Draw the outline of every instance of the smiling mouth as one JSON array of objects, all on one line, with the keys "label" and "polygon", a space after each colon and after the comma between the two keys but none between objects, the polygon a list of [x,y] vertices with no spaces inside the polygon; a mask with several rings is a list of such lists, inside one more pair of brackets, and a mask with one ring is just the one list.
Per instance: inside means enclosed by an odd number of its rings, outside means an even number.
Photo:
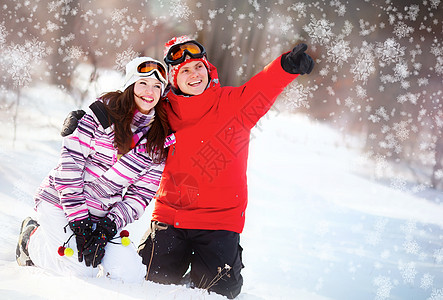
[{"label": "smiling mouth", "polygon": [[150,103],[152,103],[154,100],[154,98],[148,97],[142,97],[144,96],[140,97],[143,101]]},{"label": "smiling mouth", "polygon": [[188,83],[189,86],[194,87],[199,85],[202,81],[203,80],[198,80],[200,81],[196,81]]}]

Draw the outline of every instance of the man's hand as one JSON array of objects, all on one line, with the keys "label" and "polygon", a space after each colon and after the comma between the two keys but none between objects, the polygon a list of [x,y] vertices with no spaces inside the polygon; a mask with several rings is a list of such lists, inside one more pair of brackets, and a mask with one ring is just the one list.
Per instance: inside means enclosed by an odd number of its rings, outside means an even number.
[{"label": "man's hand", "polygon": [[314,61],[309,55],[305,53],[308,47],[306,44],[297,44],[292,51],[283,55],[281,59],[281,65],[284,70],[289,73],[294,74],[301,74],[299,75],[309,74],[312,70],[314,66]]}]

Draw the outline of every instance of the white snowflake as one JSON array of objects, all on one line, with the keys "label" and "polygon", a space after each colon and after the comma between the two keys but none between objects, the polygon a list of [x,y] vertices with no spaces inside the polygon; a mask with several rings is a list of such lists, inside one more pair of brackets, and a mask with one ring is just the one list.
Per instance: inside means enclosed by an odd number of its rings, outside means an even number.
[{"label": "white snowflake", "polygon": [[[96,12],[95,14],[92,10],[89,10],[85,11],[85,12],[81,14],[80,18],[84,19],[86,23],[87,22],[91,22],[91,21],[94,16],[96,16]],[[112,17],[112,14],[111,15]]]},{"label": "white snowflake", "polygon": [[433,54],[435,56],[439,56],[443,55],[443,47],[433,46],[432,48],[431,46],[430,53]]},{"label": "white snowflake", "polygon": [[393,124],[393,130],[394,130],[396,135],[399,140],[404,141],[408,139],[409,137],[410,130],[408,128],[407,130],[408,123],[405,121],[401,121]]},{"label": "white snowflake", "polygon": [[281,34],[284,35],[285,35],[289,32],[292,27],[293,29],[293,22],[292,18],[287,16],[288,17],[283,18],[283,21],[281,21],[279,26]]},{"label": "white snowflake", "polygon": [[181,19],[188,20],[189,16],[193,13],[192,11],[187,4],[182,1],[184,0],[172,0],[170,4],[170,11],[169,15],[176,18]]},{"label": "white snowflake", "polygon": [[435,178],[440,180],[443,179],[443,169],[439,169],[435,171],[434,174]]},{"label": "white snowflake", "polygon": [[119,9],[115,8],[112,12],[111,15],[111,19],[113,23],[115,23],[122,24],[120,23],[124,20],[126,13],[127,15],[128,9],[128,8]]},{"label": "white snowflake", "polygon": [[[391,178],[390,186],[394,189],[397,190],[402,191],[406,191],[406,180],[403,178],[397,177],[393,177],[395,178]],[[397,145],[397,143],[394,143],[394,149]],[[406,244],[402,245],[405,246],[405,245]]]},{"label": "white snowflake", "polygon": [[115,62],[115,66],[114,68],[120,71],[124,71],[125,69],[126,64],[130,62],[133,59],[139,56],[141,54],[139,53],[134,51],[132,47],[132,46],[126,50],[120,53],[117,53]]},{"label": "white snowflake", "polygon": [[417,18],[420,10],[419,5],[415,4],[414,4],[409,7],[405,7],[406,10],[407,8],[407,15],[410,20],[415,21]]},{"label": "white snowflake", "polygon": [[[359,21],[361,31],[358,33],[362,36],[366,36],[376,31],[376,25],[374,25],[370,26],[370,24],[368,21],[363,21],[365,20],[361,19]],[[366,27],[368,27],[369,25],[369,28]]]},{"label": "white snowflake", "polygon": [[60,26],[54,23],[49,20],[46,23],[46,30],[50,32],[52,32],[56,31],[60,29]]},{"label": "white snowflake", "polygon": [[209,19],[215,19],[215,18],[217,14],[217,10],[213,10],[209,9],[208,11],[208,15]]},{"label": "white snowflake", "polygon": [[443,75],[443,56],[440,56],[436,57],[436,63],[434,67],[436,73],[440,75]]},{"label": "white snowflake", "polygon": [[415,94],[411,93],[406,93],[408,94],[401,94],[397,96],[397,102],[402,104],[408,101],[413,104],[416,105],[418,102],[420,98],[420,94],[419,93]]},{"label": "white snowflake", "polygon": [[428,273],[423,274],[423,275],[421,279],[420,288],[426,290],[432,287],[433,285],[434,276]]},{"label": "white snowflake", "polygon": [[343,29],[342,30],[342,35],[347,36],[349,36],[352,32],[352,30],[354,26],[353,26],[352,22],[348,21],[350,20],[345,20]]},{"label": "white snowflake", "polygon": [[407,238],[403,244],[403,248],[405,249],[406,253],[413,254],[418,254],[418,252],[420,249],[420,247],[416,241],[408,238],[408,240]]},{"label": "white snowflake", "polygon": [[427,300],[443,300],[443,289],[433,289],[431,295]]},{"label": "white snowflake", "polygon": [[326,88],[326,89],[328,93],[328,95],[333,96],[335,95],[335,91],[334,91],[333,87],[329,86],[327,87]]},{"label": "white snowflake", "polygon": [[260,3],[259,5],[258,0],[248,0],[249,4],[251,4],[255,10],[256,11],[258,12],[260,9]]},{"label": "white snowflake", "polygon": [[202,20],[196,20],[194,21],[196,25],[198,31],[202,31],[203,29],[204,21]]},{"label": "white snowflake", "polygon": [[368,120],[372,122],[372,123],[376,123],[380,122],[381,118],[373,114],[371,114],[368,118]]},{"label": "white snowflake", "polygon": [[401,88],[406,90],[410,88],[411,86],[410,82],[405,80],[402,80],[400,84]]},{"label": "white snowflake", "polygon": [[443,248],[442,248],[435,250],[433,254],[433,256],[437,264],[439,264],[443,263]]},{"label": "white snowflake", "polygon": [[380,300],[389,299],[392,288],[394,287],[392,283],[390,278],[385,276],[377,276],[373,281],[373,286],[374,284],[377,288],[376,296],[375,298],[376,300]]},{"label": "white snowflake", "polygon": [[394,134],[393,133],[389,133],[388,135],[387,133],[383,140],[380,141],[379,144],[380,147],[386,149],[394,149],[398,146],[398,142],[396,139]]},{"label": "white snowflake", "polygon": [[2,48],[4,43],[6,42],[6,38],[8,34],[6,27],[5,28],[4,24],[0,24],[0,48]]},{"label": "white snowflake", "polygon": [[356,88],[356,93],[358,98],[362,99],[366,97],[367,97],[367,93],[366,89],[359,85],[357,85]]},{"label": "white snowflake", "polygon": [[312,18],[309,24],[304,26],[303,27],[303,28],[308,34],[312,40],[313,43],[319,43],[320,45],[324,45],[330,42],[334,34],[332,32],[332,26],[334,26],[334,23],[327,21],[329,20],[323,19],[318,20],[313,16],[311,16]]},{"label": "white snowflake", "polygon": [[82,50],[80,46],[73,46],[71,47],[70,47],[65,50],[66,54],[66,56],[63,60],[63,61],[74,60],[78,60],[84,55],[84,51]]},{"label": "white snowflake", "polygon": [[292,10],[298,13],[298,17],[300,18],[302,17],[306,17],[306,11],[307,7],[305,3],[301,2],[297,2],[299,3],[292,4],[289,8],[288,6],[288,11],[291,10]]},{"label": "white snowflake", "polygon": [[375,114],[379,116],[385,120],[386,121],[388,121],[390,118],[385,107],[384,106],[380,106],[375,112]]},{"label": "white snowflake", "polygon": [[417,271],[415,266],[415,262],[411,261],[413,262],[405,263],[399,262],[398,267],[399,270],[403,279],[404,283],[408,283],[413,284],[415,279],[416,274],[417,276]]},{"label": "white snowflake", "polygon": [[395,65],[394,69],[394,73],[396,77],[400,79],[404,79],[410,76],[410,72],[409,72],[407,63],[405,61],[401,61]]},{"label": "white snowflake", "polygon": [[3,57],[2,58],[5,63],[6,68],[7,72],[12,78],[14,82],[14,86],[24,86],[28,85],[31,81],[31,72],[32,68],[27,67],[30,65],[36,65],[40,63],[44,57],[46,57],[48,53],[47,49],[45,47],[45,42],[38,41],[35,37],[32,41],[26,40],[24,44],[20,45],[12,43],[11,45],[7,47],[3,53]]},{"label": "white snowflake", "polygon": [[393,83],[398,82],[398,78],[397,78],[394,76],[389,74],[385,74],[380,76],[380,81],[385,84],[389,83]]},{"label": "white snowflake", "polygon": [[387,38],[384,43],[378,42],[375,51],[376,56],[382,61],[388,65],[389,65],[400,60],[400,58],[404,56],[406,47],[401,47],[401,45],[397,42],[396,42],[394,38]]},{"label": "white snowflake", "polygon": [[337,12],[338,16],[343,17],[346,13],[346,7],[345,5],[341,5],[335,10],[333,11]]},{"label": "white snowflake", "polygon": [[240,66],[237,71],[236,74],[238,76],[239,76],[243,75],[244,71],[243,67],[241,66]]},{"label": "white snowflake", "polygon": [[439,5],[441,2],[441,0],[430,0],[431,6],[431,8],[436,9],[437,9]]},{"label": "white snowflake", "polygon": [[416,221],[412,220],[408,220],[405,225],[403,225],[402,224],[401,229],[405,234],[407,236],[411,236],[417,229]]},{"label": "white snowflake", "polygon": [[327,48],[327,61],[336,63],[337,65],[341,67],[352,55],[350,46],[350,42],[342,39],[338,39],[340,40],[336,40],[330,44]]},{"label": "white snowflake", "polygon": [[48,12],[58,11],[57,10],[59,6],[60,6],[61,2],[55,1],[50,1],[52,2],[48,3],[47,8],[48,8]]},{"label": "white snowflake", "polygon": [[364,41],[362,47],[358,50],[358,54],[354,62],[351,66],[351,73],[354,74],[354,81],[358,80],[363,82],[363,84],[366,84],[369,76],[375,72],[375,62],[374,64],[375,58],[373,52],[373,47],[365,42]]},{"label": "white snowflake", "polygon": [[316,87],[305,87],[301,84],[294,80],[291,84],[286,87],[282,94],[285,104],[290,108],[298,108],[302,107],[309,108],[308,97],[312,97],[311,91]]},{"label": "white snowflake", "polygon": [[397,23],[394,28],[394,34],[399,38],[409,37],[414,31],[414,28],[406,25],[405,23],[400,21],[400,22]]},{"label": "white snowflake", "polygon": [[[416,62],[412,64],[414,65],[413,66],[414,70],[419,71],[421,70],[423,65],[421,64],[423,63]],[[419,74],[416,72],[414,72],[414,74]]]},{"label": "white snowflake", "polygon": [[62,46],[66,46],[69,41],[73,41],[75,38],[75,34],[71,33],[67,34],[69,35],[63,36],[60,38],[60,45]]},{"label": "white snowflake", "polygon": [[425,86],[429,84],[429,79],[427,78],[421,78],[417,79],[417,82],[418,86],[423,86],[423,85]]},{"label": "white snowflake", "polygon": [[320,76],[325,77],[329,74],[330,69],[329,65],[325,65],[321,70],[320,68],[319,74]]},{"label": "white snowflake", "polygon": [[40,41],[36,38],[35,38],[31,40],[26,40],[24,44],[25,48],[32,54],[30,54],[33,60],[38,62],[39,61],[48,55],[48,51],[49,51],[46,47],[46,42]]}]

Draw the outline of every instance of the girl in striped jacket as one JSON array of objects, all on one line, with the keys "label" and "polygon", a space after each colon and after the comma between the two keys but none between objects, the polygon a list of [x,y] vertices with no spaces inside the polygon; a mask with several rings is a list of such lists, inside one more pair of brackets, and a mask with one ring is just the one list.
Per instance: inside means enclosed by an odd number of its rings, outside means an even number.
[{"label": "girl in striped jacket", "polygon": [[[141,282],[146,272],[140,257],[132,244],[126,247],[128,240],[122,228],[140,218],[149,203],[157,191],[169,145],[175,142],[173,135],[167,137],[169,129],[165,112],[159,100],[167,84],[166,69],[162,63],[147,57],[139,57],[127,64],[124,90],[106,93],[94,104],[95,110],[86,113],[78,123],[77,129],[70,135],[64,138],[60,159],[58,164],[43,181],[35,196],[37,220],[28,218],[23,222],[17,250],[17,260],[20,265],[34,265],[63,274],[82,276],[96,276],[100,274],[127,282]],[[72,256],[75,249],[78,255]]]}]

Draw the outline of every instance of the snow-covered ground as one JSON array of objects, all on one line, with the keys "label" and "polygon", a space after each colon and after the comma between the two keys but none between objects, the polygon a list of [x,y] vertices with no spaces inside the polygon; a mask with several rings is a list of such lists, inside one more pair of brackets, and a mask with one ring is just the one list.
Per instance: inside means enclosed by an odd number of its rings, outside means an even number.
[{"label": "snow-covered ground", "polygon": [[[246,300],[267,299],[443,299],[443,193],[430,190],[409,193],[369,180],[362,170],[370,169],[370,165],[362,165],[362,155],[342,147],[342,137],[331,129],[300,116],[279,114],[271,111],[254,130],[250,148],[249,171],[249,201],[245,229],[241,237],[241,243],[244,249],[244,292],[237,298]],[[71,100],[53,87],[41,86],[26,89],[22,92],[17,131],[17,140],[13,143],[12,115],[0,110],[0,299],[223,299],[219,296],[180,286],[166,286],[148,282],[138,285],[123,284],[103,278],[85,279],[59,276],[34,267],[19,267],[15,261],[15,249],[21,221],[27,216],[33,214],[33,193],[46,174],[56,163],[61,142],[59,131],[66,113],[76,108]],[[149,221],[151,205],[143,218],[130,226],[132,240],[137,242],[145,230]]]}]

